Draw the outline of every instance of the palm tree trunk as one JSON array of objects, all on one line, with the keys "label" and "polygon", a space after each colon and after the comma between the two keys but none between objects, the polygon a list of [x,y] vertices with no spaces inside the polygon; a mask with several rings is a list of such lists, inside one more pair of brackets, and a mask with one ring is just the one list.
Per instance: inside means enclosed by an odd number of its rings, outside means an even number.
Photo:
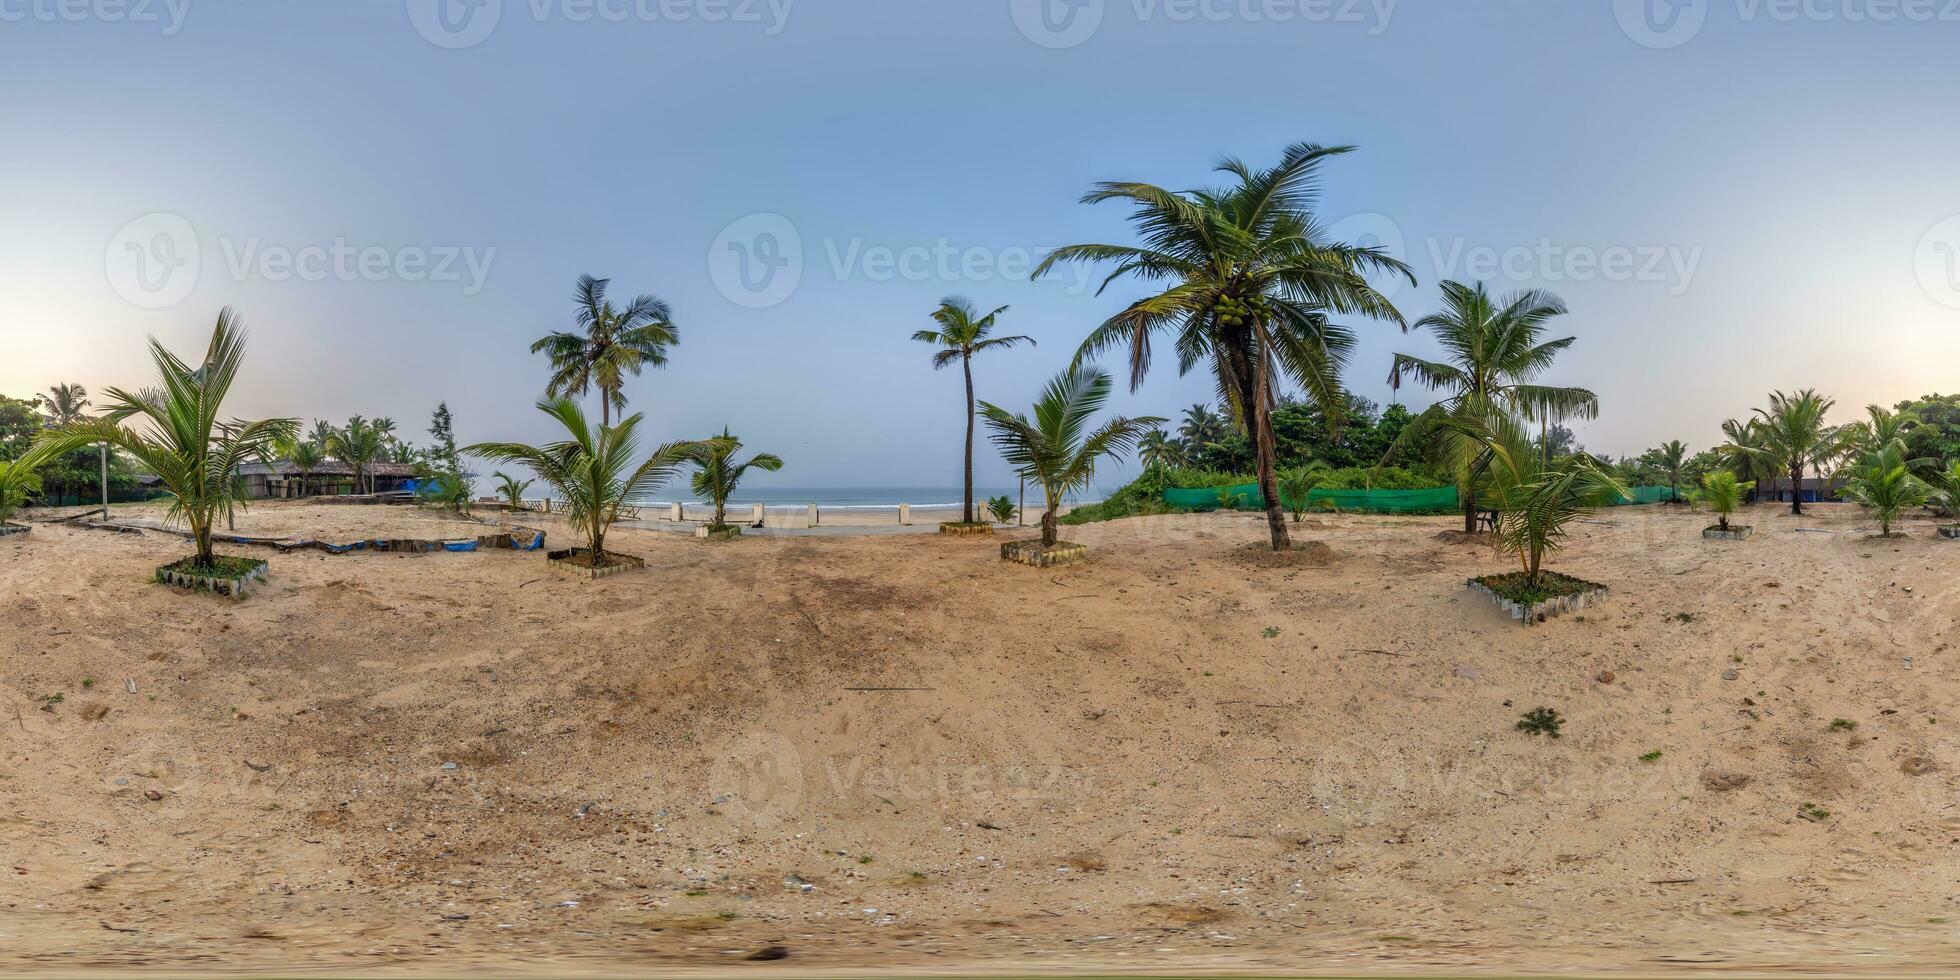
[{"label": "palm tree trunk", "polygon": [[1476,499],[1474,487],[1470,481],[1466,479],[1463,486],[1464,533],[1473,534],[1477,531],[1476,520]]},{"label": "palm tree trunk", "polygon": [[1799,516],[1803,515],[1802,504],[1802,495],[1801,484],[1803,480],[1804,466],[1800,462],[1791,464],[1790,472],[1792,484],[1792,515]]},{"label": "palm tree trunk", "polygon": [[197,563],[207,568],[215,565],[215,560],[209,524],[201,523],[193,528]]},{"label": "palm tree trunk", "polygon": [[1290,550],[1291,544],[1283,507],[1276,480],[1276,443],[1271,423],[1268,387],[1267,361],[1262,351],[1253,364],[1252,389],[1250,394],[1259,486],[1266,506],[1272,549],[1277,552]]},{"label": "palm tree trunk", "polygon": [[713,519],[714,526],[720,527],[725,525],[725,498],[718,497],[715,501],[715,505]]},{"label": "palm tree trunk", "polygon": [[1057,496],[1051,493],[1048,497],[1048,503],[1041,520],[1041,544],[1043,548],[1053,547],[1058,540],[1057,514],[1059,503]]},{"label": "palm tree trunk", "polygon": [[969,524],[974,522],[973,462],[975,426],[975,396],[969,356],[962,359],[965,377],[966,393],[966,426],[964,468],[963,522]]}]

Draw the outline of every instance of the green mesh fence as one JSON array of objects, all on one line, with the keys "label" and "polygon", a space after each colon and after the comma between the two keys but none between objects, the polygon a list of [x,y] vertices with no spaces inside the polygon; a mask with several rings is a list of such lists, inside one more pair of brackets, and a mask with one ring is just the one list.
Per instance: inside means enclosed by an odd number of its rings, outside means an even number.
[{"label": "green mesh fence", "polygon": [[[1349,512],[1399,513],[1452,511],[1458,506],[1457,491],[1453,486],[1417,490],[1347,490],[1317,489],[1309,492],[1308,509],[1331,508]],[[1177,509],[1205,511],[1220,509],[1226,505],[1225,496],[1232,497],[1231,504],[1240,510],[1263,510],[1266,502],[1256,483],[1225,488],[1195,489],[1166,489],[1163,494],[1166,504]],[[1283,497],[1283,503],[1290,508],[1294,501]]]},{"label": "green mesh fence", "polygon": [[1661,486],[1644,486],[1629,488],[1628,496],[1619,501],[1619,505],[1643,505],[1663,503],[1677,498],[1676,492],[1672,488]]}]

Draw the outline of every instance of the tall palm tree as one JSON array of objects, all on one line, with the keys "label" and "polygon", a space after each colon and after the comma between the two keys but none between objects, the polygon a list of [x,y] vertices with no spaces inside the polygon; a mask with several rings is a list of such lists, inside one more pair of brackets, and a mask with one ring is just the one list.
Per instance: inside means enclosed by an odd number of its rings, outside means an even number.
[{"label": "tall palm tree", "polygon": [[1791,394],[1772,392],[1768,409],[1757,408],[1754,421],[1760,445],[1744,450],[1766,461],[1791,480],[1792,515],[1802,515],[1802,483],[1807,471],[1825,472],[1830,462],[1842,452],[1849,433],[1844,429],[1827,425],[1826,418],[1836,401],[1809,388]]},{"label": "tall palm tree", "polygon": [[323,419],[315,418],[308,434],[308,440],[323,446],[328,443],[335,431],[334,425]]},{"label": "tall palm tree", "polygon": [[1330,158],[1354,149],[1300,143],[1288,148],[1279,164],[1260,171],[1229,157],[1216,168],[1237,181],[1229,188],[1175,192],[1145,183],[1101,182],[1083,202],[1128,201],[1142,245],[1081,244],[1053,250],[1033,273],[1038,278],[1059,262],[1116,263],[1103,286],[1130,275],[1164,289],[1138,300],[1094,330],[1075,355],[1078,366],[1112,347],[1129,352],[1131,389],[1139,388],[1152,362],[1152,336],[1171,332],[1182,373],[1205,363],[1237,425],[1253,442],[1273,549],[1291,546],[1276,480],[1276,442],[1270,418],[1282,380],[1292,380],[1323,410],[1331,430],[1338,427],[1345,399],[1340,372],[1356,343],[1352,332],[1331,317],[1357,315],[1403,324],[1403,317],[1366,279],[1370,273],[1391,273],[1415,280],[1407,266],[1377,249],[1331,241],[1315,214],[1321,165]]},{"label": "tall palm tree", "polygon": [[975,394],[971,363],[972,357],[981,351],[1010,348],[1024,342],[1033,345],[1036,341],[1026,336],[991,337],[999,317],[1010,308],[1004,305],[981,317],[971,302],[964,297],[952,296],[944,299],[931,316],[938,324],[937,330],[918,330],[911,339],[939,347],[932,360],[935,369],[942,369],[956,362],[963,367],[966,395],[966,433],[964,453],[964,490],[962,523],[975,523],[973,460],[975,425]]},{"label": "tall palm tree", "polygon": [[702,443],[702,452],[693,460],[698,468],[692,477],[691,485],[694,493],[708,497],[714,506],[713,527],[725,526],[726,501],[732,496],[747,471],[752,468],[769,472],[779,471],[784,464],[780,458],[771,454],[759,454],[742,463],[736,463],[733,457],[743,444],[725,427],[723,435]]},{"label": "tall palm tree", "polygon": [[1224,439],[1228,430],[1228,423],[1211,410],[1210,406],[1200,403],[1185,410],[1178,432],[1187,455],[1196,455],[1207,447]]},{"label": "tall palm tree", "polygon": [[1433,329],[1446,359],[1438,361],[1396,353],[1388,383],[1398,391],[1406,378],[1448,393],[1401,431],[1394,449],[1416,444],[1434,430],[1439,436],[1432,445],[1457,472],[1462,493],[1466,533],[1476,531],[1476,483],[1493,460],[1486,443],[1464,438],[1462,426],[1436,426],[1445,417],[1489,423],[1499,416],[1516,416],[1546,425],[1575,417],[1592,418],[1598,415],[1598,397],[1585,388],[1545,386],[1533,383],[1576,338],[1544,339],[1546,322],[1568,311],[1562,300],[1545,290],[1527,290],[1494,301],[1482,282],[1472,286],[1448,280],[1441,285],[1445,308],[1418,321],[1412,329]]},{"label": "tall palm tree", "polygon": [[582,409],[567,397],[539,401],[537,407],[565,427],[566,440],[537,447],[518,443],[482,443],[463,448],[462,454],[527,465],[565,501],[567,520],[587,537],[586,559],[595,567],[606,565],[605,538],[607,529],[617,518],[620,508],[632,499],[652,493],[704,451],[701,443],[683,441],[664,444],[636,466],[632,463],[638,446],[637,431],[644,418],[638,412],[617,424],[592,427]]},{"label": "tall palm tree", "polygon": [[614,408],[623,411],[628,401],[622,390],[626,375],[638,376],[645,367],[663,367],[669,362],[669,349],[679,343],[678,329],[672,322],[672,310],[665,301],[648,293],[636,297],[623,309],[616,309],[606,296],[610,280],[584,275],[578,280],[574,298],[577,305],[576,332],[554,332],[533,343],[531,353],[547,353],[553,373],[547,385],[548,399],[567,394],[583,397],[594,385],[599,389],[602,409],[601,426],[609,425]]},{"label": "tall palm tree", "polygon": [[1138,448],[1138,459],[1146,469],[1165,468],[1184,465],[1186,461],[1183,447],[1177,440],[1173,439],[1162,429],[1153,429],[1140,440]]},{"label": "tall palm tree", "polygon": [[300,486],[298,497],[303,498],[308,496],[311,475],[325,462],[326,454],[324,447],[310,439],[295,441],[290,447],[286,455],[287,460],[300,473]]},{"label": "tall palm tree", "polygon": [[87,389],[78,384],[57,384],[42,398],[47,405],[46,418],[51,425],[69,425],[86,420],[85,411],[89,404]]},{"label": "tall palm tree", "polygon": [[1069,491],[1087,486],[1093,480],[1096,462],[1104,456],[1120,460],[1149,430],[1167,421],[1161,417],[1114,418],[1091,433],[1087,428],[1092,417],[1106,404],[1113,386],[1108,372],[1091,367],[1072,366],[1050,382],[1034,406],[1034,419],[983,401],[980,407],[992,432],[991,438],[1007,462],[1042,485],[1047,501],[1041,521],[1041,545],[1046,548],[1057,543],[1057,516],[1063,499]]},{"label": "tall palm tree", "polygon": [[349,466],[353,474],[356,493],[371,493],[373,486],[371,467],[385,449],[384,435],[373,424],[357,414],[343,427],[334,431],[325,447],[329,453]]},{"label": "tall palm tree", "polygon": [[1654,450],[1652,458],[1654,465],[1668,476],[1671,500],[1679,500],[1680,475],[1688,460],[1688,449],[1684,443],[1679,440],[1670,440]]},{"label": "tall palm tree", "polygon": [[[244,325],[229,306],[220,313],[204,360],[194,369],[152,339],[150,353],[162,380],[162,390],[135,394],[113,387],[106,392],[112,401],[102,418],[74,423],[50,431],[42,437],[50,453],[67,452],[94,443],[107,443],[129,454],[155,474],[174,498],[170,516],[189,525],[196,550],[196,564],[209,569],[215,564],[211,534],[214,521],[221,516],[229,518],[242,493],[237,471],[245,461],[266,456],[280,440],[297,434],[298,424],[293,418],[250,422],[220,420],[220,407],[242,364],[245,345]],[[148,422],[148,432],[125,427],[121,422],[138,416]]]}]

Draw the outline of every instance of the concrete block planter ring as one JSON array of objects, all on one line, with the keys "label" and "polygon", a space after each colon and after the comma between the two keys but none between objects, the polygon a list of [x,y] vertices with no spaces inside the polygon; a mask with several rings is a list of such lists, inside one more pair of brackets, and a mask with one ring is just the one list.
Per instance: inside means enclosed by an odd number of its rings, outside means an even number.
[{"label": "concrete block planter ring", "polygon": [[1560,615],[1578,612],[1601,603],[1609,596],[1608,586],[1547,572],[1550,595],[1541,595],[1528,601],[1516,598],[1521,572],[1470,579],[1467,584],[1472,590],[1488,597],[1511,617],[1529,626]]},{"label": "concrete block planter ring", "polygon": [[1045,568],[1080,561],[1088,556],[1088,548],[1083,545],[1062,541],[1045,548],[1037,541],[1016,541],[1003,543],[1001,549],[1002,559],[1040,568]]},{"label": "concrete block planter ring", "polygon": [[713,540],[730,540],[741,536],[743,529],[740,525],[704,525],[695,529],[695,536],[700,539]]},{"label": "concrete block planter ring", "polygon": [[1937,530],[1940,537],[1950,539],[1960,539],[1960,524],[1941,525]]},{"label": "concrete block planter ring", "polygon": [[989,523],[979,522],[968,523],[964,522],[942,522],[939,526],[939,533],[943,535],[960,536],[993,535],[994,531],[993,525]]},{"label": "concrete block planter ring", "polygon": [[25,535],[31,531],[31,527],[29,526],[10,523],[0,523],[0,538],[5,538],[10,536]]},{"label": "concrete block planter ring", "polygon": [[224,574],[215,574],[207,570],[192,570],[196,558],[188,558],[159,567],[156,571],[156,580],[160,583],[180,588],[207,592],[241,600],[253,584],[266,582],[269,577],[269,562],[263,560],[243,559],[218,556],[218,560],[226,566]]},{"label": "concrete block planter ring", "polygon": [[1737,526],[1733,525],[1725,529],[1718,525],[1706,527],[1702,534],[1704,539],[1738,541],[1747,539],[1753,535],[1753,526]]},{"label": "concrete block planter ring", "polygon": [[645,560],[637,557],[608,552],[604,555],[604,562],[595,566],[587,559],[588,549],[577,548],[548,552],[548,566],[555,572],[576,578],[597,579],[645,568]]}]

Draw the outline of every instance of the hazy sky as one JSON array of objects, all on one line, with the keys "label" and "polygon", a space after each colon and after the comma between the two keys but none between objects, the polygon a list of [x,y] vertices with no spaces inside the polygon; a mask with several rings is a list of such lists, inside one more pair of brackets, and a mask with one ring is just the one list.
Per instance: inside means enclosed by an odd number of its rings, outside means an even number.
[{"label": "hazy sky", "polygon": [[[1572,305],[1560,329],[1581,339],[1551,380],[1596,388],[1605,416],[1578,428],[1588,448],[1621,455],[1678,437],[1701,449],[1773,387],[1816,386],[1837,396],[1846,419],[1863,404],[1960,389],[1960,71],[1960,6],[1937,0],[1513,0],[907,0],[343,0],[0,0],[0,393],[149,383],[144,336],[195,353],[222,304],[236,304],[253,329],[250,361],[234,406],[239,415],[394,416],[418,440],[437,399],[449,400],[462,439],[549,437],[532,405],[546,374],[528,342],[571,323],[573,281],[588,272],[670,300],[685,338],[670,367],[630,382],[628,395],[662,438],[705,435],[724,426],[790,461],[775,485],[956,484],[962,393],[908,337],[948,292],[1012,308],[1004,326],[1041,342],[976,363],[983,398],[1023,407],[1092,326],[1140,293],[1126,284],[1099,298],[1074,274],[1030,284],[1028,261],[1056,243],[1131,239],[1121,207],[1076,204],[1094,180],[1131,178],[1195,187],[1222,153],[1268,164],[1294,140],[1361,146],[1329,169],[1323,213],[1347,233],[1387,241],[1423,280],[1395,297],[1411,320],[1433,308],[1438,278],[1488,278],[1496,290],[1545,285]],[[1364,321],[1351,387],[1382,402],[1391,351],[1432,352],[1430,339]],[[1115,400],[1122,413],[1172,415],[1212,390],[1165,359],[1140,393]],[[983,446],[982,482],[1006,482],[1006,468]]]}]

